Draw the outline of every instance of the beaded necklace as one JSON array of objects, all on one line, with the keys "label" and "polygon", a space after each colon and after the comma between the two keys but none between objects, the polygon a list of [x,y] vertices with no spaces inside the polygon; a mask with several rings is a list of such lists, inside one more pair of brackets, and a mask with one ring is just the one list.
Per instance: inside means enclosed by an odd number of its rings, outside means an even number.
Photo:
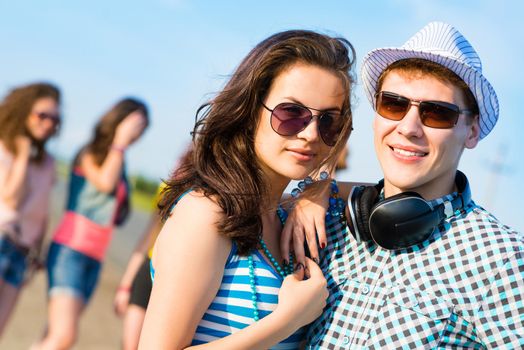
[{"label": "beaded necklace", "polygon": [[[345,204],[344,200],[338,197],[338,187],[335,180],[332,180],[330,184],[331,190],[331,195],[329,199],[329,208],[326,214],[327,217],[333,216],[338,216],[343,217],[344,215]],[[253,254],[248,255],[248,262],[250,286],[252,296],[253,314],[253,319],[256,321],[260,320],[258,308],[258,300],[256,286],[255,263],[253,259]],[[293,273],[293,258],[290,253],[289,264],[281,267],[269,250],[266,244],[260,236],[259,242],[262,248],[263,252],[273,265],[276,270],[280,275],[283,278],[292,273]],[[280,205],[276,212],[283,226],[287,218],[287,213]]]},{"label": "beaded necklace", "polygon": [[337,185],[336,180],[332,179],[330,183],[331,191],[331,195],[329,198],[329,208],[326,214],[326,218],[329,219],[332,217],[337,217],[344,218],[345,214],[345,208],[346,204],[344,200],[338,196],[339,190]]},{"label": "beaded necklace", "polygon": [[[264,255],[268,258],[275,269],[283,279],[289,274],[293,273],[293,258],[291,253],[289,259],[289,264],[285,265],[282,268],[280,265],[271,253],[268,248],[262,237],[260,237],[259,242],[262,248]],[[256,322],[259,320],[258,301],[256,287],[255,262],[254,262],[252,253],[248,257],[248,265],[249,271],[250,287],[252,295],[253,314],[253,318]],[[283,226],[287,217],[287,213],[280,205],[277,210],[277,214]]]}]

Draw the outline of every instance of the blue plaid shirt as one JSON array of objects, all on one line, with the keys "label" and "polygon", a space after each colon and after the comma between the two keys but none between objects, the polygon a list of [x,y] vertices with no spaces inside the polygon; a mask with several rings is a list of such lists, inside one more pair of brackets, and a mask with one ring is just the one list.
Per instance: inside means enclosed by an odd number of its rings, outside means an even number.
[{"label": "blue plaid shirt", "polygon": [[[371,242],[357,242],[349,230],[344,218],[334,218],[326,222],[329,240],[320,262],[327,279],[330,293],[327,306],[322,316],[310,326],[307,337],[308,349],[440,349],[445,348],[492,349],[496,348],[513,349],[524,349],[524,253],[523,236],[501,223],[488,212],[471,201],[464,209],[455,213],[438,227],[430,239],[417,246],[397,251],[388,251]],[[432,202],[439,204],[457,194],[452,194]]]}]

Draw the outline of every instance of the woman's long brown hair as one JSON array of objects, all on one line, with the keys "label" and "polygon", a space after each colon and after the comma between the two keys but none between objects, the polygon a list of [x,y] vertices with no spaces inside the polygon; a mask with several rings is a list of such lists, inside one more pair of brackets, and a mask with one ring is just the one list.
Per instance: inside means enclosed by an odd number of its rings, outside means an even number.
[{"label": "woman's long brown hair", "polygon": [[[55,86],[48,83],[35,83],[15,88],[9,92],[0,105],[0,138],[9,152],[15,155],[17,154],[15,139],[17,136],[24,135],[28,136],[28,132],[26,126],[26,122],[36,101],[43,98],[51,98],[55,100],[57,104],[60,104],[60,90]],[[36,154],[32,159],[37,163],[41,163],[45,157],[45,145],[47,140],[41,141],[33,140],[33,144],[36,150]]]},{"label": "woman's long brown hair", "polygon": [[237,246],[239,254],[246,254],[257,247],[262,230],[262,226],[260,214],[266,200],[269,187],[258,164],[254,148],[254,138],[262,101],[266,98],[273,81],[286,68],[297,62],[302,62],[324,68],[337,74],[343,83],[347,93],[344,100],[343,112],[346,122],[337,143],[323,164],[336,161],[336,155],[345,145],[351,131],[351,87],[354,81],[350,72],[354,62],[354,49],[347,40],[304,30],[292,30],[275,34],[258,44],[244,59],[237,68],[224,88],[216,97],[199,108],[196,115],[197,120],[193,132],[193,143],[192,152],[167,181],[167,186],[159,206],[163,219],[167,218],[174,203],[184,191],[190,189],[199,190],[216,201],[223,211],[224,220],[216,224],[219,232],[233,240]]},{"label": "woman's long brown hair", "polygon": [[130,114],[136,111],[142,112],[146,119],[146,121],[149,125],[149,119],[147,106],[140,100],[133,98],[124,98],[114,105],[108,112],[104,114],[96,125],[91,140],[80,150],[75,159],[75,164],[78,160],[78,157],[82,151],[86,151],[92,155],[97,165],[102,165],[108,153],[114,138],[117,126]]}]

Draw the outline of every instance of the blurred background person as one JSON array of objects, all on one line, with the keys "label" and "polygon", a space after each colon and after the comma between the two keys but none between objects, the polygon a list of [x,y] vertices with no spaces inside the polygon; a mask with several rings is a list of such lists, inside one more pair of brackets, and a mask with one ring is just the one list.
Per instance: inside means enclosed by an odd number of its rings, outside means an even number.
[{"label": "blurred background person", "polygon": [[46,231],[48,218],[48,203],[51,189],[55,179],[55,163],[53,158],[46,150],[46,142],[59,131],[61,119],[59,111],[60,93],[58,87],[45,83],[36,83],[15,88],[9,92],[0,105],[0,337],[11,314],[28,271],[37,265],[41,244]]},{"label": "blurred background person", "polygon": [[[162,227],[158,206],[163,191],[166,184],[162,181],[157,190],[157,195],[153,201],[154,211],[151,215],[150,222],[147,228],[139,239],[126,268],[115,294],[114,301],[114,308],[115,312],[118,316],[123,317],[122,340],[122,348],[125,350],[138,349],[139,338],[151,292],[152,286],[150,271],[150,264],[153,245]],[[180,158],[178,164],[174,169],[180,171],[179,166],[187,162],[192,153],[191,145],[186,150]]]},{"label": "blurred background person", "polygon": [[96,287],[106,250],[110,242],[114,226],[122,224],[129,212],[129,188],[125,170],[124,156],[128,148],[140,138],[149,124],[148,111],[144,103],[135,99],[127,98],[120,101],[103,116],[96,126],[91,141],[81,148],[74,160],[72,165],[66,211],[54,234],[47,258],[48,282],[48,322],[44,337],[34,348],[41,349],[67,349],[72,347],[76,341],[79,319]]},{"label": "blurred background person", "polygon": [[[139,338],[143,323],[152,287],[150,272],[150,268],[151,248],[162,226],[158,210],[155,210],[151,215],[150,223],[139,240],[130,258],[125,271],[115,293],[114,302],[114,310],[117,315],[123,318],[122,333],[122,347],[124,350],[137,349]],[[156,198],[155,205],[159,202]],[[159,191],[162,187],[164,186],[160,186]]]}]

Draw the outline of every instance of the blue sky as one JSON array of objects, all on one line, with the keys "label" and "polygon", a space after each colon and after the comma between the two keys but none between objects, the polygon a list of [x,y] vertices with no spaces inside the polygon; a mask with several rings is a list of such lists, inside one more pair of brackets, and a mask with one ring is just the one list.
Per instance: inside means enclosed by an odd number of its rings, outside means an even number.
[{"label": "blue sky", "polygon": [[[130,152],[128,159],[130,171],[156,178],[165,177],[188,141],[196,109],[223,85],[229,75],[245,54],[257,43],[274,32],[295,28],[311,29],[348,38],[357,50],[357,73],[363,56],[374,47],[399,46],[429,21],[438,20],[453,24],[464,34],[477,50],[482,60],[485,75],[497,91],[501,107],[500,120],[493,132],[473,150],[465,151],[460,167],[470,178],[474,199],[491,210],[502,221],[522,231],[524,227],[521,201],[524,191],[519,181],[524,179],[524,171],[522,163],[524,119],[519,115],[518,102],[524,98],[520,84],[523,76],[520,62],[524,53],[524,41],[520,36],[524,31],[521,19],[524,6],[520,0],[480,1],[395,0],[387,1],[262,1],[256,2],[196,0],[104,1],[77,2],[48,0],[44,1],[0,1],[0,93],[2,97],[11,87],[39,80],[48,80],[60,86],[64,96],[64,125],[60,137],[51,144],[52,153],[69,159],[87,139],[96,120],[118,99],[130,95],[144,99],[151,108],[152,125],[143,138]],[[357,181],[377,181],[382,175],[374,155],[371,125],[373,113],[360,85],[355,88],[354,130],[350,142],[350,169],[342,174],[340,178]]]}]

